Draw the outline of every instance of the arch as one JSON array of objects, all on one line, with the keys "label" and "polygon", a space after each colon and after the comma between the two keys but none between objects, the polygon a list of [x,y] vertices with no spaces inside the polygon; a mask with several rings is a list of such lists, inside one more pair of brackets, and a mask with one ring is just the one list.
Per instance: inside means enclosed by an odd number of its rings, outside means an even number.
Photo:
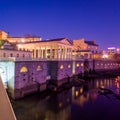
[{"label": "arch", "polygon": [[23,66],[20,70],[20,72],[24,73],[27,72],[28,72],[28,68],[25,66]]}]

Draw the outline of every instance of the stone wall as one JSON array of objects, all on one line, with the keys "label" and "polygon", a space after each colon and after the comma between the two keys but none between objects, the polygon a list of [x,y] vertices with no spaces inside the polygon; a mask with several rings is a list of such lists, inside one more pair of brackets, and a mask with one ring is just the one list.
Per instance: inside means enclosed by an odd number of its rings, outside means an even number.
[{"label": "stone wall", "polygon": [[46,62],[42,61],[28,61],[24,62],[15,62],[15,98],[22,97],[25,95],[29,94],[33,92],[36,92],[40,90],[41,91],[46,89],[46,82],[47,70],[47,66]]},{"label": "stone wall", "polygon": [[95,62],[95,70],[99,71],[100,70],[109,70],[118,69],[120,66],[117,61],[113,60],[97,60],[93,61]]},{"label": "stone wall", "polygon": [[103,70],[118,69],[120,66],[116,61],[94,60],[96,61],[91,60],[87,60],[83,61],[84,60],[79,60],[77,61],[19,61],[13,62],[15,61],[8,62],[4,62],[4,61],[0,63],[1,73],[4,82],[5,79],[7,81],[8,89],[8,90],[11,94],[11,95],[14,99],[21,98],[27,95],[35,92],[40,91],[46,90],[46,89],[48,82],[49,81],[56,82],[56,85],[60,86],[61,85],[70,81],[74,75],[84,74],[85,70],[87,69],[88,73],[90,69],[93,70],[93,68],[98,71]]}]

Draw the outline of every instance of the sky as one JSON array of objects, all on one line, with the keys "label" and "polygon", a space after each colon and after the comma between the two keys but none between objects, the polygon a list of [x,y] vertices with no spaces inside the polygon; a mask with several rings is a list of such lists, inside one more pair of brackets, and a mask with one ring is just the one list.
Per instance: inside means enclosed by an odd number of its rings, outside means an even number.
[{"label": "sky", "polygon": [[70,39],[71,40],[85,38],[85,40],[89,41],[90,40],[95,40],[98,45],[99,45],[101,49],[105,49],[108,47],[120,47],[120,0],[0,0],[0,29],[5,31],[7,32],[12,36],[23,36],[27,34],[39,36],[41,36],[43,40],[48,39],[61,38],[65,37]]}]

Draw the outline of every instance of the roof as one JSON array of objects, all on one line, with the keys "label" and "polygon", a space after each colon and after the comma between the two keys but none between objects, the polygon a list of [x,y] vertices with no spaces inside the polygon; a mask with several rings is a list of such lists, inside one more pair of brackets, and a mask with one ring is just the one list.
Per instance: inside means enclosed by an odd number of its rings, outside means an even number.
[{"label": "roof", "polygon": [[[0,50],[1,48],[4,49],[15,49],[16,45],[15,47],[15,44],[13,44],[6,40],[0,40]],[[4,48],[1,47],[4,46]]]},{"label": "roof", "polygon": [[38,41],[26,42],[23,43],[22,41],[20,44],[24,44],[35,43],[48,42],[56,42],[54,41],[58,42],[61,41],[65,39],[71,43],[69,44],[73,44],[73,42],[67,38],[58,38],[54,39],[46,40],[40,41]]},{"label": "roof", "polygon": [[94,43],[96,42],[92,41],[85,41],[86,44],[94,46],[100,46]]},{"label": "roof", "polygon": [[76,50],[78,51],[74,51],[77,52],[92,52],[89,50]]}]

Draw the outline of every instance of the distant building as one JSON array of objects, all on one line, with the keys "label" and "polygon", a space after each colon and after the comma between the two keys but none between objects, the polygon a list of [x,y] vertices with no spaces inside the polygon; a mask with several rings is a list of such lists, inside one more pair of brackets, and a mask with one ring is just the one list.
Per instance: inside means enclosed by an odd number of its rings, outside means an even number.
[{"label": "distant building", "polygon": [[107,53],[110,55],[112,55],[116,53],[116,48],[114,47],[110,47],[107,49]]},{"label": "distant building", "polygon": [[8,58],[19,59],[23,60],[27,58],[30,59],[32,54],[30,51],[24,51],[26,50],[20,51],[18,51],[16,45],[9,42],[10,41],[4,40],[0,40],[0,59],[7,59]]},{"label": "distant building", "polygon": [[100,47],[94,42],[96,41],[85,41],[85,42],[87,45],[87,49],[91,51],[92,53],[96,53],[97,55],[98,51],[98,47]]},{"label": "distant building", "polygon": [[26,35],[23,37],[12,37],[7,33],[1,30],[0,31],[0,39],[3,40],[8,40],[8,41],[13,43],[26,42],[39,41],[41,41],[41,37],[32,35]]},{"label": "distant building", "polygon": [[[73,41],[73,56],[76,57],[74,55],[76,55],[77,59],[79,55],[79,58],[92,58],[92,57],[96,58],[98,56],[95,54],[98,54],[98,48],[99,46],[94,42],[96,41],[85,41],[85,40],[84,38],[77,40],[75,40]],[[93,55],[94,53],[94,57]]]},{"label": "distant building", "polygon": [[110,47],[107,49],[107,53],[110,55],[116,54],[120,54],[120,48]]}]

